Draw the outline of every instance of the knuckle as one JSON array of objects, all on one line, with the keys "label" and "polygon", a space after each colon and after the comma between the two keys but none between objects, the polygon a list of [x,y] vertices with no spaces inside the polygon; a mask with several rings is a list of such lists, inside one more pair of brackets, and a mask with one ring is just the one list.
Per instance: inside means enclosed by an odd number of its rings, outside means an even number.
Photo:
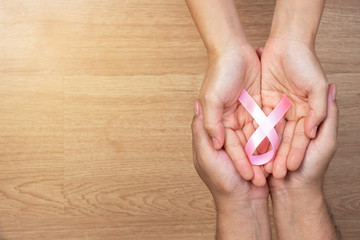
[{"label": "knuckle", "polygon": [[327,112],[326,114],[326,109],[322,110],[324,111],[320,110],[312,110],[312,112],[311,113],[314,118],[314,120],[317,119],[320,121],[324,120],[326,118]]},{"label": "knuckle", "polygon": [[210,132],[215,129],[216,126],[214,125],[216,124],[206,121],[205,120],[204,127],[207,132]]},{"label": "knuckle", "polygon": [[334,142],[330,144],[329,149],[329,150],[332,154],[333,155],[336,153],[338,145],[337,141],[334,141]]},{"label": "knuckle", "polygon": [[236,148],[239,147],[239,144],[233,141],[226,143],[225,148],[226,146],[226,148],[231,150]]},{"label": "knuckle", "polygon": [[318,92],[323,92],[323,93],[327,92],[328,87],[329,85],[327,80],[326,77],[322,79],[319,79],[319,82],[318,80],[316,86],[313,87],[315,87],[314,90]]},{"label": "knuckle", "polygon": [[325,120],[327,113],[326,115],[326,111],[321,111],[317,113],[318,117],[323,120],[324,118]]},{"label": "knuckle", "polygon": [[226,150],[231,150],[229,151],[233,152],[233,150],[238,148],[239,146],[240,148],[240,141],[236,138],[230,137],[226,137],[225,139],[224,146]]},{"label": "knuckle", "polygon": [[292,139],[292,137],[288,136],[283,136],[282,141],[283,144],[287,144],[291,143]]},{"label": "knuckle", "polygon": [[278,151],[275,159],[277,161],[284,162],[284,158],[286,162],[287,153],[286,153],[282,151]]},{"label": "knuckle", "polygon": [[205,103],[205,107],[207,105],[214,105],[212,104],[216,103],[216,99],[217,99],[216,95],[212,92],[206,91],[208,92],[201,92],[200,95],[201,102]]},{"label": "knuckle", "polygon": [[327,81],[326,77],[321,81],[319,81],[319,87],[322,91],[326,91],[328,88],[329,84],[328,83],[328,79]]},{"label": "knuckle", "polygon": [[296,131],[295,130],[294,137],[301,138],[306,137],[306,135],[304,131]]}]

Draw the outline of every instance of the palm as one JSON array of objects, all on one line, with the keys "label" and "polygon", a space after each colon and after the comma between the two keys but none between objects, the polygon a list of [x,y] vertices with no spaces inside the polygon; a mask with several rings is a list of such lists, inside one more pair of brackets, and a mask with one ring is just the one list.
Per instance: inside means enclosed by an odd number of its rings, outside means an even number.
[{"label": "palm", "polygon": [[[337,107],[334,100],[330,100],[327,111],[328,115],[320,127],[319,132],[316,138],[311,140],[306,152],[306,154],[300,167],[297,171],[291,172],[283,179],[276,179],[270,176],[269,185],[272,191],[297,190],[297,189],[318,188],[322,186],[322,182],[327,168],[336,150],[337,142],[338,114]],[[333,83],[330,87],[328,99],[334,98],[334,92],[335,86]]]},{"label": "palm", "polygon": [[212,162],[215,164],[211,166],[211,169],[206,169],[211,175],[213,179],[218,179],[218,182],[214,183],[218,186],[211,186],[210,190],[211,189],[221,189],[227,193],[237,193],[245,198],[249,200],[251,199],[266,198],[269,192],[267,185],[260,187],[256,186],[252,183],[243,179],[239,174],[225,150],[221,149],[221,150],[216,151],[214,158],[216,161]]},{"label": "palm", "polygon": [[317,179],[322,179],[323,175],[322,172],[324,172],[323,169],[329,162],[318,161],[314,161],[321,156],[326,156],[325,160],[328,155],[332,155],[334,153],[331,151],[323,151],[324,147],[323,146],[324,142],[321,147],[316,141],[311,141],[308,148],[306,153],[306,157],[304,158],[303,163],[297,171],[291,172],[283,179],[276,179],[271,176],[269,180],[269,184],[272,189],[276,191],[281,191],[290,188],[298,188],[304,186],[308,184],[313,185],[313,182]]},{"label": "palm", "polygon": [[207,105],[218,104],[214,108],[221,106],[221,121],[222,125],[225,129],[225,142],[224,146],[240,175],[247,180],[253,179],[254,183],[259,186],[265,184],[265,177],[259,166],[251,166],[244,151],[244,147],[247,140],[255,130],[252,117],[247,112],[238,101],[242,89],[246,89],[260,106],[260,61],[254,50],[250,45],[242,46],[240,53],[225,54],[215,61],[210,61],[209,66],[201,91],[201,97],[204,110],[205,120],[209,118],[207,112]]},{"label": "palm", "polygon": [[326,79],[316,56],[307,46],[299,42],[286,43],[279,39],[269,39],[265,47],[261,58],[262,66],[262,85],[261,94],[263,107],[266,114],[269,114],[274,107],[278,104],[283,96],[287,95],[292,103],[292,107],[285,116],[286,122],[283,129],[280,129],[280,135],[284,138],[275,161],[274,173],[279,176],[279,171],[286,174],[286,165],[291,170],[297,169],[300,164],[305,152],[310,139],[305,133],[305,119],[311,107],[312,109],[310,95],[316,88],[325,86],[320,79]]},{"label": "palm", "polygon": [[244,112],[246,111],[240,113],[245,113],[240,120],[240,123],[238,121],[236,112],[239,104],[238,99],[242,90],[245,89],[251,94],[258,103],[260,103],[260,62],[255,52],[250,45],[242,47],[241,54],[237,52],[225,54],[218,59],[209,62],[209,66],[200,93],[204,110],[205,112],[207,110],[206,106],[215,103],[222,106],[222,122],[225,127],[236,129],[240,126],[245,126],[252,123],[252,117]]},{"label": "palm", "polygon": [[259,105],[261,101],[260,98],[260,62],[256,54],[252,48],[247,56],[246,63],[243,60],[238,66],[234,65],[232,70],[235,72],[234,77],[234,82],[231,86],[232,86],[230,93],[224,104],[223,124],[225,128],[232,129],[233,131],[237,131],[237,135],[241,135],[241,139],[248,139],[255,130],[253,123],[253,119],[243,106],[239,103],[238,99],[242,90],[246,89]]}]

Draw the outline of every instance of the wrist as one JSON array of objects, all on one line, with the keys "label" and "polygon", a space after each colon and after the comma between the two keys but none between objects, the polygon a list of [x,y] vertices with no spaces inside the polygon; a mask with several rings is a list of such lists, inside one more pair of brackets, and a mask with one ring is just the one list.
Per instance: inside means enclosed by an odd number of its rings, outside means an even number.
[{"label": "wrist", "polygon": [[294,178],[289,179],[292,181],[286,181],[286,179],[279,179],[271,178],[270,180],[269,187],[272,199],[273,198],[286,199],[290,200],[300,198],[301,201],[303,196],[304,197],[316,195],[315,196],[323,195],[323,182],[322,178],[316,179],[312,181],[308,181],[298,180]]},{"label": "wrist", "polygon": [[308,27],[304,27],[305,23],[301,24],[301,20],[298,20],[295,13],[291,16],[282,13],[275,17],[274,17],[269,38],[280,39],[287,42],[294,41],[300,42],[304,44],[310,48],[314,48],[315,44],[315,40],[317,31],[317,27],[312,24]]},{"label": "wrist", "polygon": [[272,26],[271,30],[270,37],[277,38],[285,39],[294,41],[298,41],[304,43],[310,47],[313,48],[315,44],[315,40],[323,9],[325,0],[278,0],[276,4]]},{"label": "wrist", "polygon": [[228,42],[223,45],[219,44],[217,46],[207,47],[207,53],[209,60],[233,57],[238,57],[244,55],[244,52],[250,45],[245,38],[242,40],[238,39],[236,40],[232,40],[232,43]]},{"label": "wrist", "polygon": [[217,214],[217,239],[271,239],[271,232],[268,208],[268,200],[264,198],[258,198],[247,201],[237,198],[229,199],[215,199]]},{"label": "wrist", "polygon": [[[318,187],[312,188],[296,188],[271,190],[271,196],[274,207],[279,206],[287,206],[284,208],[280,208],[279,210],[291,212],[294,212],[294,209],[300,210],[305,209],[311,208],[314,204],[315,200],[320,202],[324,201],[324,197],[322,189]],[[301,206],[301,208],[298,207]]]},{"label": "wrist", "polygon": [[268,208],[268,197],[252,198],[246,197],[248,196],[236,196],[232,195],[234,196],[214,196],[214,199],[217,212],[223,214],[236,214],[240,213],[243,215],[248,213],[248,214],[252,216],[252,215],[255,211],[256,210],[260,208],[263,209]]},{"label": "wrist", "polygon": [[258,60],[256,53],[252,46],[248,43],[244,43],[243,45],[233,46],[229,46],[225,49],[209,52],[208,53],[208,61],[209,65],[216,65],[220,67],[224,67],[228,68],[230,66],[246,66],[254,61],[254,56]]},{"label": "wrist", "polygon": [[332,220],[322,191],[316,188],[312,189],[295,189],[284,191],[271,193],[274,212],[275,222],[279,239],[336,239],[336,230]]}]

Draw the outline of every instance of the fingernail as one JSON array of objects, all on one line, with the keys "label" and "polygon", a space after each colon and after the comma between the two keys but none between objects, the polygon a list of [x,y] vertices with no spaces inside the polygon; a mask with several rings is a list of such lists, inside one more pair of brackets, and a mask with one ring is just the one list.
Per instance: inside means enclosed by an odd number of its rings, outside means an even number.
[{"label": "fingernail", "polygon": [[218,140],[216,138],[212,138],[213,146],[214,144],[215,149],[217,149],[219,145]]},{"label": "fingernail", "polygon": [[194,114],[196,117],[199,113],[199,104],[197,100],[194,105]]},{"label": "fingernail", "polygon": [[313,139],[314,138],[316,137],[317,127],[318,126],[314,126],[311,131],[311,135]]},{"label": "fingernail", "polygon": [[331,94],[332,100],[335,101],[336,99],[336,88],[335,85],[332,89]]}]

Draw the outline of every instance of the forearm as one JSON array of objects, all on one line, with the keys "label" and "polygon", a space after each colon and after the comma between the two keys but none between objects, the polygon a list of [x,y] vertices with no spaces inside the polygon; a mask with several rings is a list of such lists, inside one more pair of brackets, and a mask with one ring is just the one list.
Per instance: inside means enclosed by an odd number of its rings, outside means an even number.
[{"label": "forearm", "polygon": [[247,43],[245,35],[240,22],[234,0],[186,0],[189,9],[202,38],[208,53],[216,53],[216,54],[239,47]]},{"label": "forearm", "polygon": [[275,222],[279,239],[284,239],[288,240],[295,239],[310,239],[314,240],[333,239],[339,239],[334,222],[331,216],[322,192],[321,190],[313,190],[309,191],[297,190],[294,192],[284,192],[272,194],[272,199],[274,212]]},{"label": "forearm", "polygon": [[271,32],[270,36],[273,37],[287,38],[300,41],[312,46],[315,44],[315,39],[325,3],[325,0],[277,0],[274,14]]},{"label": "forearm", "polygon": [[235,201],[233,202],[229,201],[221,203],[216,203],[217,209],[217,219],[216,240],[251,239],[259,239],[264,240],[271,239],[271,231],[268,207],[268,202],[265,198],[260,200],[254,200],[250,203],[243,204],[239,204],[239,201]]}]

